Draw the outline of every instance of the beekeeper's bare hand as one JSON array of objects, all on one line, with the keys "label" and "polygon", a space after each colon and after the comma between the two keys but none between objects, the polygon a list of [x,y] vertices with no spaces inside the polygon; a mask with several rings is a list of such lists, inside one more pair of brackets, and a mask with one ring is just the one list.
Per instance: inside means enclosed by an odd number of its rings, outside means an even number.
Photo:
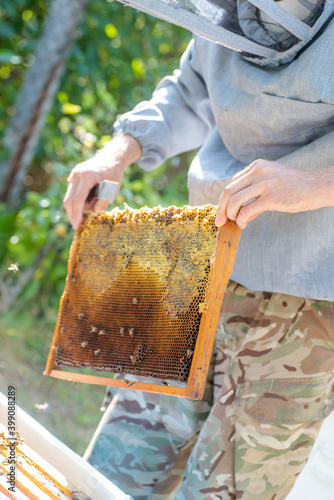
[{"label": "beekeeper's bare hand", "polygon": [[244,229],[249,222],[265,211],[275,211],[293,213],[316,209],[328,206],[334,206],[334,167],[319,170],[307,171],[290,167],[274,162],[262,160],[256,160],[242,171],[235,175],[227,185],[220,198],[217,210],[216,222],[217,226],[223,225],[227,219],[235,220],[240,228]]},{"label": "beekeeper's bare hand", "polygon": [[94,210],[92,211],[105,210],[109,203],[95,198],[88,202],[86,200],[91,189],[97,184],[104,180],[108,180],[117,182],[121,184],[125,168],[138,159],[141,155],[141,147],[137,140],[129,135],[118,135],[92,158],[75,166],[68,177],[68,187],[63,204],[73,228],[77,229],[81,222],[83,211]]}]

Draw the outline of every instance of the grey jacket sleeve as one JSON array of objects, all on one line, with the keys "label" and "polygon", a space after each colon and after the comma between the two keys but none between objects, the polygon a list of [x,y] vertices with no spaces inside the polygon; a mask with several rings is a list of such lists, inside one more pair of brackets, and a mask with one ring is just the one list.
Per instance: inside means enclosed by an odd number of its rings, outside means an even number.
[{"label": "grey jacket sleeve", "polygon": [[199,61],[195,54],[194,45],[192,40],[181,59],[180,69],[175,71],[173,75],[163,79],[156,88],[150,101],[145,101],[136,106],[132,111],[120,116],[114,126],[115,133],[130,134],[138,140],[142,148],[142,156],[137,162],[144,170],[151,170],[161,165],[165,160],[182,152],[193,150],[201,146],[212,129],[215,123],[206,86],[204,81],[200,74],[200,68]]}]

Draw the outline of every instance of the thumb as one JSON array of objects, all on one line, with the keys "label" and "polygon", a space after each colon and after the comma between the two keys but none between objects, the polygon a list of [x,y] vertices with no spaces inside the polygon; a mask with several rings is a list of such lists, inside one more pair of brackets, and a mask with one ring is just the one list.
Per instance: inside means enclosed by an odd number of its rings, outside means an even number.
[{"label": "thumb", "polygon": [[97,198],[95,205],[94,203],[93,210],[94,212],[103,211],[107,209],[109,205],[109,203],[110,202],[98,199]]}]

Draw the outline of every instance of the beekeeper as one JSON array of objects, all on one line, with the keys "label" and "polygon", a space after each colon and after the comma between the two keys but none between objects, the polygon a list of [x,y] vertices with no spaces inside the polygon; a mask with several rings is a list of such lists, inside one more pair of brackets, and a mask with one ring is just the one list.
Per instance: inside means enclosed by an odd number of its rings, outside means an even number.
[{"label": "beekeeper", "polygon": [[93,158],[76,166],[71,173],[64,205],[74,228],[80,225],[83,208],[105,209],[103,202],[84,203],[90,188],[104,179],[121,181],[125,169],[135,160],[145,170],[154,169],[171,156],[200,147],[188,173],[190,204],[218,204],[216,224],[223,225],[227,218],[234,219],[243,230],[232,276],[226,292],[205,398],[198,402],[125,390],[119,391],[110,404],[86,454],[87,459],[121,488],[136,499],[219,500],[284,500],[306,462],[322,421],[334,408],[334,8],[334,0],[131,0],[128,4],[190,29],[195,34],[181,60],[180,70],[160,82],[151,99],[119,118],[115,125],[116,138]]}]

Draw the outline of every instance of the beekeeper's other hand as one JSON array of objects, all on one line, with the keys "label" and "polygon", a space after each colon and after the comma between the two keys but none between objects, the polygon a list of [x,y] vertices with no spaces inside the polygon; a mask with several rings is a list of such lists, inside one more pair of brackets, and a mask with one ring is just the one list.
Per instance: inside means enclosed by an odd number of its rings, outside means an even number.
[{"label": "beekeeper's other hand", "polygon": [[334,166],[323,169],[308,171],[294,168],[274,162],[263,160],[257,160],[233,177],[224,190],[220,198],[217,210],[216,222],[217,226],[223,225],[227,219],[235,220],[240,228],[244,229],[249,222],[265,211],[275,211],[293,213],[316,209],[328,206],[334,206]]}]

